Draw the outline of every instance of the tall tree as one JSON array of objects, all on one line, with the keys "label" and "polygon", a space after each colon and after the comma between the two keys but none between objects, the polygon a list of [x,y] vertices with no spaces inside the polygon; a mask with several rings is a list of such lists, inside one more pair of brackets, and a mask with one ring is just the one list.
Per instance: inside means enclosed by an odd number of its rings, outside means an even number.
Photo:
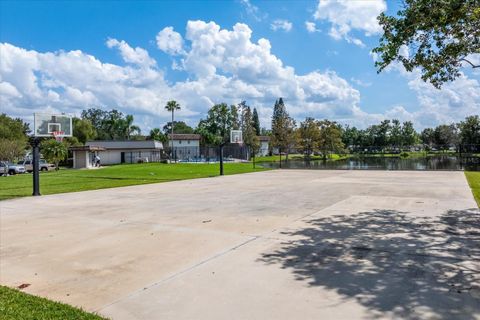
[{"label": "tall tree", "polygon": [[477,115],[473,116],[469,116],[463,121],[459,123],[459,129],[460,141],[466,150],[467,151],[478,152],[480,149],[480,117]]},{"label": "tall tree", "polygon": [[22,156],[27,146],[28,138],[27,134],[30,132],[29,125],[22,120],[18,118],[14,119],[5,114],[0,114],[0,160],[7,160],[11,161]]},{"label": "tall tree", "polygon": [[[175,123],[174,132],[177,134],[189,134],[194,133],[194,129],[188,125],[183,121],[175,121]],[[165,134],[167,134],[171,133],[172,127],[171,129],[172,123],[170,120],[167,124],[163,126],[163,130]]]},{"label": "tall tree", "polygon": [[[398,12],[396,16],[388,16],[384,13],[380,14],[378,20],[384,31],[378,47],[372,50],[379,55],[379,59],[376,63],[379,73],[395,61],[401,62],[407,71],[413,71],[416,67],[420,68],[423,80],[431,82],[435,87],[440,88],[443,83],[453,80],[461,75],[460,70],[464,64],[475,68],[480,68],[470,57],[471,54],[478,54],[480,50],[480,0],[446,0],[442,1],[422,0],[405,0],[403,9]],[[409,49],[405,55],[403,48]]]},{"label": "tall tree", "polygon": [[77,140],[83,144],[87,143],[86,142],[86,141],[95,139],[95,138],[97,134],[95,129],[90,120],[77,118],[75,117],[72,122],[73,122],[73,137],[77,138]]},{"label": "tall tree", "polygon": [[297,134],[298,144],[300,151],[304,154],[305,158],[309,159],[312,154],[317,150],[320,138],[320,130],[317,121],[310,117],[306,117],[305,121],[301,122],[299,127],[297,130]]},{"label": "tall tree", "polygon": [[133,124],[134,119],[133,115],[127,115],[120,123],[122,134],[125,139],[130,140],[133,135],[139,135],[141,134],[141,130],[139,126]]},{"label": "tall tree", "polygon": [[403,123],[401,134],[402,138],[402,144],[407,147],[410,147],[414,145],[418,140],[418,136],[415,130],[411,121],[407,121]]},{"label": "tall tree", "polygon": [[211,144],[219,146],[220,158],[220,175],[223,175],[223,146],[229,142],[230,134],[230,130],[239,130],[239,122],[237,108],[233,105],[229,107],[224,102],[213,106],[208,112],[207,119],[201,119],[197,128],[197,132],[202,135],[203,142],[207,144]]},{"label": "tall tree", "polygon": [[420,137],[423,144],[427,145],[428,147],[432,147],[435,142],[435,133],[434,129],[430,128],[425,128],[421,133]]},{"label": "tall tree", "polygon": [[206,119],[200,121],[196,131],[202,135],[203,142],[208,145],[218,145],[216,146],[224,145],[229,142],[230,134],[230,130],[239,130],[239,122],[237,109],[233,105],[229,107],[226,103],[222,103],[213,106],[208,112]]},{"label": "tall tree", "polygon": [[444,150],[448,149],[450,147],[455,146],[458,142],[458,135],[456,126],[453,124],[449,125],[440,125],[435,128],[434,133],[435,145],[436,143],[437,148]]},{"label": "tall tree", "polygon": [[50,162],[54,163],[56,170],[59,170],[59,163],[67,158],[68,153],[68,149],[65,143],[57,141],[54,139],[43,140],[40,147],[42,155]]},{"label": "tall tree", "polygon": [[342,139],[342,134],[340,126],[335,122],[327,120],[317,121],[317,125],[319,126],[320,132],[318,143],[319,150],[325,159],[332,153],[343,152],[344,146]]},{"label": "tall tree", "polygon": [[272,146],[278,148],[280,153],[285,152],[288,158],[289,149],[295,140],[294,130],[295,126],[295,121],[291,118],[287,112],[282,98],[279,98],[275,103],[273,112],[271,128],[272,128],[271,140]]},{"label": "tall tree", "polygon": [[258,137],[254,126],[254,122],[251,110],[249,106],[245,104],[245,106],[242,110],[242,118],[241,125],[242,123],[243,142],[248,148],[253,158],[254,158],[260,147],[260,142]]},{"label": "tall tree", "polygon": [[344,145],[352,149],[355,149],[361,144],[359,140],[359,130],[355,127],[351,127],[347,124],[342,130],[342,141]]},{"label": "tall tree", "polygon": [[174,112],[181,109],[180,105],[174,100],[169,100],[171,101],[168,101],[165,107],[166,110],[171,112],[172,116],[172,121],[170,121],[174,124],[171,127],[171,150],[173,156],[173,139],[175,123],[174,120]]},{"label": "tall tree", "polygon": [[374,144],[379,147],[383,150],[388,144],[389,136],[391,127],[390,124],[390,120],[384,120],[378,125],[377,129]]},{"label": "tall tree", "polygon": [[257,111],[255,107],[253,110],[253,125],[255,129],[256,134],[257,136],[261,135],[261,130],[259,117]]},{"label": "tall tree", "polygon": [[401,147],[403,143],[402,134],[402,127],[400,122],[398,119],[394,119],[390,122],[392,123],[390,132],[389,141],[390,145],[394,147]]},{"label": "tall tree", "polygon": [[105,120],[108,114],[108,112],[98,108],[90,108],[86,110],[83,110],[81,114],[81,118],[84,120],[88,120],[92,125],[97,132],[99,136],[103,136],[104,134],[103,129],[104,131],[104,126]]},{"label": "tall tree", "polygon": [[152,130],[151,128],[148,138],[149,140],[153,140],[160,141],[163,143],[167,143],[168,140],[167,135],[167,134],[162,133],[162,131],[158,128],[153,128]]}]

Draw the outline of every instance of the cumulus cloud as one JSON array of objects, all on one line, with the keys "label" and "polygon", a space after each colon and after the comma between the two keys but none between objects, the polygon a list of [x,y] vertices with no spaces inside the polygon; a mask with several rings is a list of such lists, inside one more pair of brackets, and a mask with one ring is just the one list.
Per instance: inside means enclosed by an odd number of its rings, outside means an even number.
[{"label": "cumulus cloud", "polygon": [[309,21],[305,21],[305,26],[307,30],[309,33],[320,32],[320,30],[316,28],[316,24],[313,22]]},{"label": "cumulus cloud", "polygon": [[382,30],[376,18],[382,12],[386,10],[387,6],[385,0],[354,1],[346,0],[319,0],[316,12],[314,14],[314,19],[321,21],[326,21],[331,24],[329,35],[333,38],[337,40],[343,39],[358,46],[364,46],[362,41],[351,34],[354,30],[362,33],[367,36],[379,34]]},{"label": "cumulus cloud", "polygon": [[173,27],[166,27],[157,34],[156,39],[158,48],[168,54],[173,55],[178,55],[184,53],[183,46],[183,38],[179,33],[174,31]]},{"label": "cumulus cloud", "polygon": [[[183,71],[190,75],[187,80],[169,84],[143,48],[132,49],[126,42],[113,39],[108,40],[106,45],[119,51],[126,62],[125,66],[106,63],[79,50],[66,52],[62,51],[41,53],[33,50],[27,50],[8,44],[0,44],[0,91],[2,95],[2,105],[8,109],[8,113],[17,116],[29,116],[32,112],[46,109],[77,114],[84,108],[95,106],[118,109],[135,114],[140,118],[146,116],[156,117],[160,121],[167,121],[169,115],[163,110],[166,100],[177,99],[183,107],[178,115],[193,124],[214,104],[219,102],[236,103],[246,100],[258,109],[264,125],[268,127],[274,101],[279,97],[284,98],[292,115],[300,119],[306,116],[357,119],[360,93],[333,71],[322,72],[316,71],[298,75],[292,67],[284,65],[282,61],[271,52],[271,43],[265,38],[252,42],[252,31],[246,24],[236,23],[231,30],[221,28],[215,22],[188,21],[184,40],[189,46],[182,46],[183,50],[179,63]],[[172,56],[178,54],[180,46],[162,46]],[[163,29],[171,33],[172,29]]]},{"label": "cumulus cloud", "polygon": [[287,20],[279,19],[277,19],[272,22],[270,26],[273,31],[282,30],[286,32],[288,32],[292,29],[293,25],[292,23]]},{"label": "cumulus cloud", "polygon": [[445,83],[440,91],[429,83],[422,80],[420,70],[415,69],[411,72],[406,71],[404,67],[399,63],[393,63],[387,70],[387,72],[397,72],[407,80],[408,86],[416,95],[418,102],[418,109],[412,111],[408,111],[404,108],[395,107],[385,113],[391,118],[398,117],[396,118],[411,120],[419,128],[435,126],[441,123],[450,123],[459,122],[469,115],[480,114],[480,84],[478,79],[472,78],[463,73],[454,81]]},{"label": "cumulus cloud", "polygon": [[137,64],[143,66],[152,66],[156,64],[155,60],[150,57],[147,51],[139,47],[133,48],[124,41],[119,41],[116,39],[108,39],[105,44],[110,48],[117,47],[124,61],[128,63]]},{"label": "cumulus cloud", "polygon": [[[70,51],[44,52],[28,50],[6,43],[0,44],[0,97],[2,112],[29,119],[32,113],[41,111],[79,114],[81,110],[90,107],[116,108],[124,112],[132,113],[143,128],[158,127],[170,118],[164,107],[165,103],[172,98],[180,102],[182,109],[177,116],[194,126],[213,104],[223,102],[235,104],[245,100],[258,110],[263,126],[269,126],[274,100],[282,96],[285,100],[290,114],[300,121],[307,116],[331,119],[363,127],[384,118],[398,115],[419,119],[424,123],[464,116],[473,112],[479,113],[480,89],[478,81],[465,77],[440,93],[412,78],[408,79],[409,85],[418,96],[423,111],[415,114],[399,107],[394,107],[385,114],[371,114],[360,109],[360,92],[333,70],[322,71],[316,70],[300,74],[272,53],[270,41],[263,38],[253,41],[251,29],[245,24],[237,23],[230,29],[222,29],[216,22],[188,21],[181,46],[170,45],[162,46],[166,53],[178,58],[179,68],[188,75],[187,80],[169,83],[146,50],[139,48],[134,49],[124,41],[110,39],[106,44],[121,54],[125,61],[124,65],[106,63],[93,56],[79,50]],[[183,53],[178,57],[180,47]]]}]

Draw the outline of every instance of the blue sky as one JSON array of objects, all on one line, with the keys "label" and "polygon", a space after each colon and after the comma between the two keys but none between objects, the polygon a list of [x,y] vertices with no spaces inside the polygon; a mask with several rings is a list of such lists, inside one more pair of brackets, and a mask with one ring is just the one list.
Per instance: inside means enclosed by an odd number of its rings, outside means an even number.
[{"label": "blue sky", "polygon": [[371,0],[359,1],[237,1],[4,1],[0,2],[0,61],[0,92],[2,112],[29,120],[33,111],[65,112],[78,115],[82,109],[90,107],[116,108],[135,115],[136,121],[144,130],[163,125],[169,115],[162,109],[168,99],[177,99],[183,107],[178,116],[194,126],[214,102],[237,103],[244,99],[259,109],[263,126],[268,127],[273,103],[278,96],[284,96],[290,114],[300,121],[307,116],[327,118],[362,127],[388,117],[414,121],[417,128],[459,120],[470,114],[478,114],[480,109],[479,74],[467,70],[461,79],[444,87],[440,92],[419,80],[418,73],[408,74],[398,65],[378,76],[370,50],[377,45],[380,34],[379,26],[375,24],[375,15],[386,9],[390,15],[398,10],[398,1]]}]

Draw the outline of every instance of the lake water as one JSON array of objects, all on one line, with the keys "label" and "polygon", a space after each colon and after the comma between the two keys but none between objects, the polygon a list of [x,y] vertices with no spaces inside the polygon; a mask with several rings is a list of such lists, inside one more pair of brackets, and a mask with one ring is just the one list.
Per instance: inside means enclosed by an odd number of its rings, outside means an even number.
[{"label": "lake water", "polygon": [[[434,156],[415,158],[385,157],[354,157],[342,160],[333,161],[313,160],[315,161],[294,160],[290,160],[286,162],[282,161],[281,168],[292,169],[328,169],[351,170],[473,170],[477,171],[480,170],[480,158],[476,157],[463,158],[454,156],[448,156]],[[279,168],[279,162],[263,162],[258,164],[268,168]]]}]

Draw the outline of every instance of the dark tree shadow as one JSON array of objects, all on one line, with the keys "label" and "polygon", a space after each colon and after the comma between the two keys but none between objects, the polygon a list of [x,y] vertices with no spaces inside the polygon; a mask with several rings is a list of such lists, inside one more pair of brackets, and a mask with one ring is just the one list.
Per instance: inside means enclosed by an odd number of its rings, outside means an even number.
[{"label": "dark tree shadow", "polygon": [[370,310],[373,317],[387,316],[404,319],[478,319],[480,315],[480,215],[477,209],[449,211],[437,219],[413,217],[405,212],[386,210],[378,210],[350,215],[340,215],[308,221],[309,227],[283,234],[304,240],[282,243],[282,247],[274,252],[263,254],[260,260],[268,264],[280,264],[282,268],[291,270],[295,275],[296,280],[305,281],[311,286],[319,286],[333,290],[346,299],[353,299]]}]

